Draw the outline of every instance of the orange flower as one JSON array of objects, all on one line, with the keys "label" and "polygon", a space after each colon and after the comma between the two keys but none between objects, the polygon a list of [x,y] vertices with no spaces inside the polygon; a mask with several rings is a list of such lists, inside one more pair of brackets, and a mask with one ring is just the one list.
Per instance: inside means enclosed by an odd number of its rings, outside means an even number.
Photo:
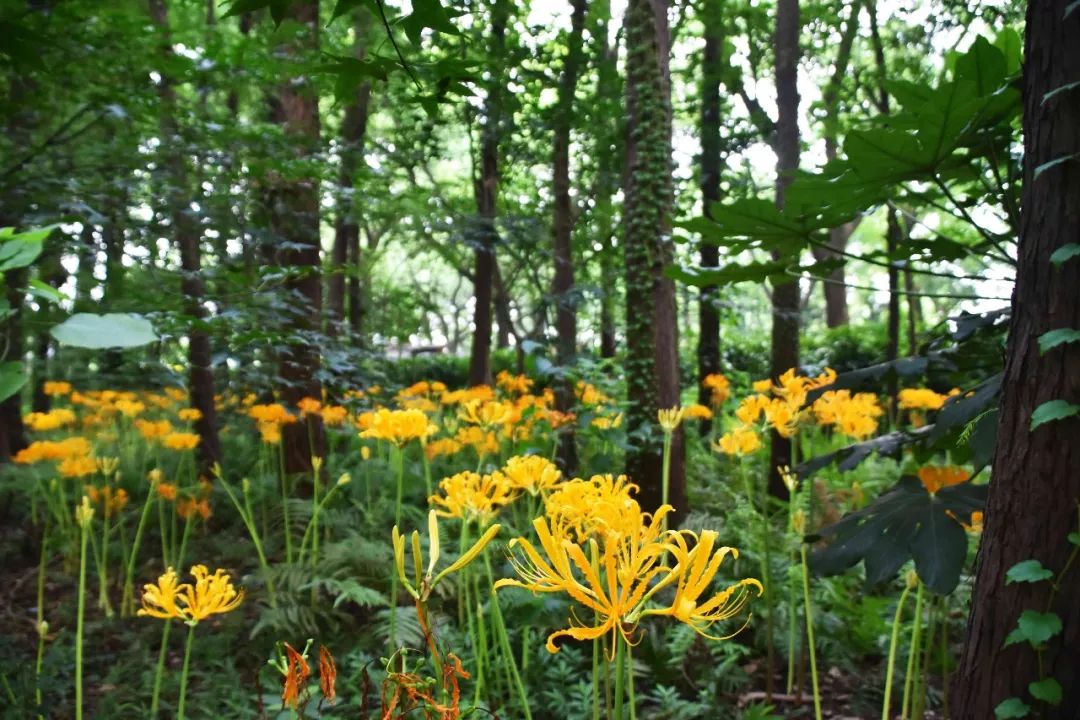
[{"label": "orange flower", "polygon": [[298,708],[300,692],[310,676],[310,668],[305,657],[286,642],[284,646],[287,654],[287,669],[285,676],[282,694],[282,700],[283,704],[294,709]]},{"label": "orange flower", "polygon": [[319,661],[319,665],[320,687],[322,694],[326,701],[332,703],[336,697],[336,682],[337,670],[335,661],[329,650],[324,646],[320,646]]},{"label": "orange flower", "polygon": [[198,422],[203,416],[202,412],[196,408],[185,408],[178,411],[178,416],[181,421],[188,422]]},{"label": "orange flower", "polygon": [[208,499],[182,498],[177,502],[176,507],[177,514],[182,518],[186,520],[190,520],[197,514],[205,521],[211,517],[212,513]]},{"label": "orange flower", "polygon": [[964,483],[970,479],[970,472],[963,468],[950,466],[946,467],[927,466],[919,469],[917,473],[920,480],[929,494],[934,496],[940,489]]},{"label": "orange flower", "polygon": [[318,399],[311,397],[305,397],[298,401],[297,406],[300,411],[302,419],[311,416],[317,416],[321,413],[322,407],[322,403]]},{"label": "orange flower", "polygon": [[160,497],[168,501],[173,501],[177,498],[178,489],[176,485],[166,482],[162,482],[157,485],[157,492]]}]

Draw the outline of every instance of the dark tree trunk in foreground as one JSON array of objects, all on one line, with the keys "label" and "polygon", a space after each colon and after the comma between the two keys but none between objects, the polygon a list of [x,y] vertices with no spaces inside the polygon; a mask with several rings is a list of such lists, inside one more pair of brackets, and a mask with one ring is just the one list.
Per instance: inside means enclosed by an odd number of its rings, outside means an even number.
[{"label": "dark tree trunk in foreground", "polygon": [[[797,74],[800,51],[799,46],[800,19],[799,0],[778,0],[776,15],[775,50],[775,62],[777,101],[776,143],[777,167],[776,204],[783,208],[787,188],[790,184],[799,165],[800,141],[798,122],[799,98],[797,84]],[[799,281],[794,279],[777,282],[772,289],[772,320],[770,374],[774,379],[790,368],[797,368],[799,363],[800,298]],[[774,430],[771,434],[769,477],[769,493],[776,497],[787,498],[787,491],[776,468],[792,465],[792,444],[790,439],[782,438]]]},{"label": "dark tree trunk in foreground", "polygon": [[[317,177],[288,178],[275,178],[269,200],[272,228],[280,241],[289,243],[289,247],[277,251],[278,262],[290,273],[284,289],[303,303],[290,318],[286,330],[294,337],[280,352],[281,397],[294,411],[298,401],[306,396],[321,399],[321,385],[317,374],[320,364],[320,353],[317,346],[307,338],[321,327],[320,232],[319,182]],[[277,96],[277,118],[284,125],[285,133],[300,157],[312,155],[319,149],[320,131],[317,89],[304,64],[317,58],[319,45],[319,6],[317,0],[301,0],[290,5],[288,18],[304,27],[293,42],[282,49],[296,64],[296,77],[284,77]],[[322,426],[316,419],[284,426],[283,437],[286,472],[310,472],[312,455],[324,456],[324,438]]]},{"label": "dark tree trunk in foreground", "polygon": [[[1044,101],[1046,94],[1080,77],[1080,45],[1075,41],[1080,16],[1064,17],[1070,0],[1043,0],[1028,4],[1024,75],[1024,169],[1020,241],[996,449],[967,636],[952,688],[952,717],[956,720],[981,720],[994,717],[994,708],[1008,697],[1019,697],[1047,720],[1071,720],[1080,717],[1080,566],[1076,561],[1053,589],[1051,582],[1006,584],[1006,572],[1016,563],[1034,558],[1057,576],[1077,549],[1066,538],[1077,529],[1077,502],[1080,497],[1080,418],[1074,417],[1029,429],[1033,410],[1051,399],[1080,403],[1080,345],[1069,342],[1041,354],[1036,340],[1045,332],[1061,328],[1080,328],[1080,258],[1074,257],[1057,266],[1049,261],[1054,251],[1078,240],[1080,221],[1080,165],[1075,161],[1060,163],[1034,178],[1035,167],[1080,152],[1080,93],[1066,90]],[[1045,677],[1054,677],[1064,690],[1062,703],[1057,708],[1034,700],[1026,688],[1040,676],[1037,654],[1025,643],[1002,647],[1023,611],[1056,612],[1063,624],[1062,632],[1048,641],[1041,662]]]},{"label": "dark tree trunk in foreground", "polygon": [[491,68],[491,81],[488,85],[484,111],[485,121],[480,130],[481,138],[479,173],[474,170],[474,192],[477,208],[477,219],[474,236],[474,329],[470,356],[469,381],[471,385],[489,384],[492,380],[491,360],[495,250],[498,238],[495,222],[499,179],[499,143],[504,70],[505,36],[509,11],[505,0],[495,0],[491,11],[490,54],[495,66]]},{"label": "dark tree trunk in foreground", "polygon": [[[704,0],[702,14],[705,44],[702,59],[702,75],[700,129],[701,135],[700,184],[704,216],[711,218],[711,205],[720,199],[721,150],[720,117],[720,87],[723,70],[722,63],[723,21],[721,0]],[[711,405],[711,391],[702,384],[707,375],[720,372],[720,341],[719,290],[715,286],[702,288],[699,297],[699,339],[697,355],[698,363],[698,402],[707,407]],[[719,247],[711,242],[702,242],[700,251],[701,265],[706,268],[719,266]],[[704,437],[711,431],[711,421],[702,421],[700,430]]]},{"label": "dark tree trunk in foreground", "polygon": [[[554,213],[554,273],[552,293],[556,305],[557,363],[565,369],[573,365],[576,355],[577,325],[577,313],[574,289],[574,264],[572,240],[574,217],[570,195],[570,133],[573,119],[574,101],[582,55],[582,41],[587,5],[586,0],[573,0],[573,7],[568,47],[559,88],[559,99],[554,118],[553,167]],[[570,425],[559,436],[558,456],[563,470],[569,475],[575,472],[577,464],[577,454],[575,437]],[[573,379],[566,374],[556,385],[556,407],[560,411],[569,413],[575,402]]]},{"label": "dark tree trunk in foreground", "polygon": [[[6,299],[13,312],[7,318],[0,322],[0,337],[7,351],[0,359],[11,362],[22,362],[24,353],[24,338],[22,324],[22,317],[24,310],[23,291],[28,279],[28,273],[25,267],[4,272],[3,277],[6,289]],[[0,461],[7,460],[28,445],[22,417],[22,393],[18,392],[0,402]]]},{"label": "dark tree trunk in foreground", "polygon": [[[670,218],[673,203],[671,94],[669,64],[670,42],[666,0],[630,0],[626,13],[626,95],[628,123],[625,243],[627,348],[625,366],[628,400],[627,429],[631,436],[646,435],[626,457],[626,472],[641,488],[640,502],[646,510],[655,510],[661,503],[662,452],[660,428],[657,424],[657,409],[677,406],[680,393],[675,289],[673,281],[664,275],[664,269],[671,261],[673,251]],[[683,455],[683,433],[681,428],[675,434],[672,453],[669,502],[682,514],[687,510]]]},{"label": "dark tree trunk in foreground", "polygon": [[[184,146],[177,121],[177,102],[174,78],[162,70],[158,91],[162,137],[163,165],[166,171],[168,214],[171,229],[180,254],[182,274],[181,286],[185,301],[185,311],[192,323],[188,333],[188,357],[191,406],[200,411],[201,417],[194,425],[201,439],[198,451],[202,469],[207,470],[222,457],[217,428],[211,341],[205,327],[206,309],[203,304],[204,284],[201,272],[201,229],[190,207],[192,199]],[[167,67],[173,56],[167,7],[164,0],[149,0],[150,15],[158,29],[161,43],[160,52],[163,66]]]},{"label": "dark tree trunk in foreground", "polygon": [[[359,292],[355,298],[346,291],[347,280],[358,276],[360,226],[356,214],[357,210],[353,195],[357,171],[362,164],[371,90],[371,82],[363,82],[356,88],[354,97],[345,109],[341,129],[341,160],[338,182],[337,213],[328,292],[328,331],[337,333],[348,318],[354,317],[351,306],[346,316],[346,299],[359,303]],[[358,18],[354,25],[356,57],[362,60],[366,53],[366,12],[357,9]],[[358,320],[355,326],[350,322],[350,330],[356,334],[360,329]],[[354,335],[353,340],[358,341],[360,336]]]}]

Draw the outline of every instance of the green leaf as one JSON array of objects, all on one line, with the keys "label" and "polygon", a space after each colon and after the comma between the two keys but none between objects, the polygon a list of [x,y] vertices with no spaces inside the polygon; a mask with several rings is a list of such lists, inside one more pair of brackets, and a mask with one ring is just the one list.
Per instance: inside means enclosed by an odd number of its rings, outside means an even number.
[{"label": "green leaf", "polygon": [[1074,243],[1068,243],[1054,251],[1050,258],[1052,264],[1059,265],[1072,258],[1080,255],[1080,244]]},{"label": "green leaf", "polygon": [[1061,328],[1055,330],[1049,331],[1040,336],[1038,340],[1041,354],[1045,354],[1049,350],[1060,345],[1080,341],[1080,330],[1069,328]]},{"label": "green leaf", "polygon": [[872,585],[889,580],[908,559],[914,559],[920,579],[934,592],[948,595],[958,584],[968,545],[966,533],[950,514],[964,518],[983,508],[987,489],[985,485],[962,484],[943,489],[934,496],[929,495],[918,479],[912,476],[903,476],[894,487],[861,510],[847,514],[838,522],[822,530],[820,534],[832,541],[825,547],[815,551],[811,557],[811,564],[815,571],[824,574],[838,574],[860,561],[865,563],[867,584]]},{"label": "green leaf", "polygon": [[13,228],[0,228],[0,272],[27,267],[35,261],[44,249],[44,241],[52,231],[53,227],[21,233],[15,233]]},{"label": "green leaf", "polygon": [[1016,628],[1007,637],[1004,646],[1007,647],[1013,644],[1027,641],[1033,648],[1038,648],[1050,639],[1061,632],[1063,627],[1061,619],[1057,614],[1052,612],[1044,613],[1030,609],[1024,611],[1018,620]]},{"label": "green leaf", "polygon": [[1053,577],[1053,573],[1042,565],[1037,559],[1030,559],[1018,563],[1008,570],[1006,575],[1007,579],[1006,584],[1010,584],[1020,582],[1026,582],[1030,583],[1039,582]]},{"label": "green leaf", "polygon": [[1059,705],[1062,701],[1063,697],[1063,692],[1060,684],[1054,677],[1049,677],[1042,680],[1033,682],[1029,684],[1028,689],[1032,696],[1049,704],[1055,706]]},{"label": "green leaf", "polygon": [[1067,538],[1069,542],[1075,545],[1080,545],[1080,533],[1076,532],[1072,532],[1068,534]]},{"label": "green leaf", "polygon": [[367,7],[374,15],[379,12],[378,4],[376,0],[338,0],[328,25],[357,7]]},{"label": "green leaf", "polygon": [[18,361],[9,361],[0,363],[0,401],[4,401],[19,392],[29,379],[22,362]]},{"label": "green leaf", "polygon": [[994,40],[994,46],[1002,52],[1006,61],[1006,71],[1009,76],[1014,75],[1019,72],[1021,66],[1022,50],[1023,43],[1019,33],[1013,27],[1006,27],[1000,31]]},{"label": "green leaf", "polygon": [[59,303],[64,299],[64,295],[55,288],[48,284],[36,279],[31,279],[28,288],[29,293],[33,296],[46,301],[55,303]]},{"label": "green leaf", "polygon": [[1068,155],[1062,156],[1041,164],[1034,168],[1033,179],[1036,180],[1046,171],[1056,166],[1072,160],[1080,156],[1080,153],[1073,153]]},{"label": "green leaf", "polygon": [[1034,430],[1040,426],[1046,423],[1071,417],[1080,414],[1080,406],[1060,399],[1044,402],[1034,410],[1031,416],[1030,430]]},{"label": "green leaf", "polygon": [[981,36],[974,41],[968,52],[958,58],[956,68],[957,77],[962,78],[974,83],[979,96],[990,95],[1003,85],[1007,72],[1005,55],[999,48],[995,47],[985,38]]},{"label": "green leaf", "polygon": [[1046,93],[1043,98],[1042,105],[1057,95],[1071,90],[1080,86],[1080,81],[1073,81],[1060,86]]},{"label": "green leaf", "polygon": [[117,313],[101,315],[86,313],[78,313],[51,329],[51,333],[56,340],[65,345],[93,349],[138,347],[154,342],[158,339],[150,322],[140,315]]},{"label": "green leaf", "polygon": [[1012,718],[1022,718],[1027,717],[1031,709],[1028,705],[1018,698],[1011,697],[997,705],[995,709],[995,717],[1001,720]]},{"label": "green leaf", "polygon": [[401,24],[406,34],[414,44],[418,44],[424,29],[430,29],[436,32],[451,34],[460,34],[458,28],[451,22],[451,16],[442,5],[439,0],[414,0],[412,13],[402,20]]}]

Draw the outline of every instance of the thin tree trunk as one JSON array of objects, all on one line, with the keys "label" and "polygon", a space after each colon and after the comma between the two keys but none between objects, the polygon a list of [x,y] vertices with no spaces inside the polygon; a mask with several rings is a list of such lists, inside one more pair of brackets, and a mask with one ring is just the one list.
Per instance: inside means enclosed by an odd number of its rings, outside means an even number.
[{"label": "thin tree trunk", "polygon": [[905,267],[903,274],[905,291],[907,295],[908,310],[907,315],[907,330],[908,356],[917,355],[918,349],[917,335],[922,319],[921,300],[916,291],[914,276],[909,267]]},{"label": "thin tree trunk", "polygon": [[608,35],[611,18],[610,1],[596,0],[591,7],[591,17],[595,18],[595,25],[590,29],[597,47],[595,59],[597,79],[592,126],[595,132],[595,151],[597,160],[596,201],[593,209],[599,252],[600,274],[605,281],[601,289],[599,318],[600,330],[600,358],[613,358],[617,352],[616,333],[616,308],[618,304],[618,286],[613,280],[617,272],[617,249],[615,245],[615,217],[614,196],[619,186],[620,179],[616,168],[622,155],[623,134],[621,129],[622,107],[622,93],[617,65],[617,47],[609,46]]},{"label": "thin tree trunk", "polygon": [[[670,43],[666,0],[630,0],[626,12],[626,97],[628,122],[625,240],[627,350],[625,371],[628,397],[627,428],[629,435],[642,438],[626,456],[627,474],[640,486],[642,507],[654,511],[662,501],[662,445],[657,419],[657,409],[677,406],[680,395],[676,301],[673,281],[663,274],[673,255],[670,220],[673,203],[671,86],[669,65]],[[682,515],[687,509],[683,452],[683,433],[680,427],[673,438],[668,502]]]},{"label": "thin tree trunk", "polygon": [[[702,11],[705,44],[702,59],[701,111],[700,118],[701,147],[700,166],[700,186],[704,216],[711,218],[711,205],[719,201],[721,164],[720,88],[723,71],[722,55],[723,37],[723,0],[704,0]],[[720,336],[719,289],[714,286],[702,288],[699,295],[698,402],[707,407],[711,405],[711,390],[704,385],[705,377],[720,371]],[[712,242],[701,242],[701,265],[706,268],[719,266],[719,247]],[[711,421],[702,421],[699,426],[703,437],[711,433]]]},{"label": "thin tree trunk", "polygon": [[[217,429],[211,342],[205,327],[206,309],[203,304],[204,288],[201,264],[201,230],[190,208],[192,199],[184,146],[176,116],[178,112],[174,79],[163,69],[158,87],[160,110],[159,122],[162,134],[163,166],[167,172],[167,210],[181,259],[182,277],[181,286],[191,324],[188,334],[188,356],[191,405],[202,414],[195,427],[201,439],[198,451],[202,467],[207,470],[222,457]],[[149,0],[150,15],[160,34],[160,57],[165,68],[173,58],[168,11],[165,0]]]},{"label": "thin tree trunk", "polygon": [[[582,45],[587,6],[586,0],[572,0],[571,31],[567,42],[568,48],[559,88],[559,99],[553,122],[554,258],[554,273],[552,292],[556,305],[557,363],[564,368],[572,367],[576,356],[577,326],[577,303],[574,291],[574,262],[572,240],[574,217],[570,196],[570,135],[574,114],[574,98],[583,51]],[[559,435],[558,457],[563,470],[568,475],[573,475],[577,466],[577,447],[571,425]],[[573,379],[568,373],[556,385],[556,408],[562,412],[569,412],[575,403]]]},{"label": "thin tree trunk", "polygon": [[[995,453],[967,634],[952,690],[952,719],[979,720],[995,717],[994,708],[1007,698],[1018,697],[1033,707],[1032,716],[1052,720],[1072,720],[1080,716],[1080,570],[1069,534],[1077,531],[1080,491],[1080,418],[1075,416],[1029,429],[1033,411],[1047,401],[1080,402],[1080,345],[1071,342],[1041,353],[1037,339],[1049,330],[1080,327],[1080,258],[1054,264],[1049,260],[1055,251],[1077,241],[1077,228],[1080,224],[1080,163],[1066,162],[1052,166],[1036,178],[1036,168],[1080,152],[1080,93],[1068,92],[1049,93],[1080,77],[1080,45],[1076,41],[1077,16],[1067,16],[1070,0],[1034,0],[1028,4],[1023,85],[1024,171],[1018,258]],[[1038,653],[1025,642],[1004,646],[1025,611],[1057,614],[1062,631],[1048,639]],[[1053,581],[1008,583],[1005,575],[1017,562],[1035,560],[1056,575]],[[1033,700],[1027,686],[1043,678],[1054,678],[1064,691],[1061,703],[1055,706]]]},{"label": "thin tree trunk", "polygon": [[[800,153],[800,140],[798,124],[799,98],[797,83],[800,49],[799,45],[800,17],[799,0],[778,0],[776,18],[775,47],[775,65],[778,114],[776,126],[777,182],[776,187],[776,204],[783,207],[787,190],[799,165]],[[799,367],[800,293],[798,279],[776,282],[772,292],[772,319],[770,373],[774,379],[789,369]],[[788,493],[777,468],[792,465],[792,442],[773,431],[771,437],[768,490],[771,495],[786,499]]]},{"label": "thin tree trunk", "polygon": [[502,119],[503,68],[506,28],[510,14],[505,0],[494,0],[491,14],[490,53],[496,66],[491,69],[491,81],[488,85],[483,116],[485,120],[481,132],[480,169],[474,180],[474,192],[477,208],[477,222],[474,253],[474,329],[470,356],[469,381],[471,385],[490,384],[492,380],[491,365],[492,323],[492,302],[494,279],[494,255],[498,236],[495,224],[499,177],[499,143]]},{"label": "thin tree trunk", "polygon": [[[328,295],[328,331],[335,335],[346,319],[346,299],[353,294],[346,292],[346,278],[356,277],[358,267],[349,256],[354,253],[355,262],[359,261],[359,223],[355,216],[357,209],[353,197],[356,173],[362,163],[371,91],[371,82],[364,82],[357,87],[353,99],[345,109],[341,130],[341,160],[338,182],[337,213],[332,251]],[[355,39],[354,55],[362,60],[366,54],[367,13],[357,9],[354,27]],[[352,318],[351,307],[348,318]],[[359,340],[358,334],[352,339]]]},{"label": "thin tree trunk", "polygon": [[[320,232],[319,182],[317,177],[289,179],[275,178],[270,194],[271,223],[275,234],[289,246],[278,251],[279,263],[291,271],[285,285],[285,291],[301,299],[305,305],[290,317],[287,330],[293,337],[280,352],[281,397],[294,408],[303,397],[322,398],[321,384],[317,374],[321,360],[318,346],[308,338],[321,327]],[[309,74],[283,78],[277,97],[278,116],[299,157],[309,157],[319,149],[320,131],[317,88]],[[283,438],[286,472],[310,472],[312,456],[325,456],[323,427],[316,417],[284,427]],[[315,59],[319,49],[319,0],[296,0],[290,5],[287,17],[302,28],[282,50],[299,65]]]},{"label": "thin tree trunk", "polygon": [[[825,107],[824,135],[826,160],[833,161],[837,158],[839,127],[839,101],[840,87],[846,76],[858,27],[862,0],[858,0],[851,5],[847,22],[843,29],[832,74],[823,94],[823,103]],[[849,316],[846,291],[844,265],[840,266],[828,273],[829,282],[823,282],[822,287],[825,304],[827,327],[834,328],[848,324]],[[829,260],[842,260],[842,253],[858,223],[852,222],[830,230],[828,247],[812,247],[812,253],[818,262]]]}]

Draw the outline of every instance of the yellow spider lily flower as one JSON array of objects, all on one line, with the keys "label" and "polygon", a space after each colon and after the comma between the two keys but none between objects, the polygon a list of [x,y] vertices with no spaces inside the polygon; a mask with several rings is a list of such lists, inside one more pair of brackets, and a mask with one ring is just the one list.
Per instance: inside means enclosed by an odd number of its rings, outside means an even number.
[{"label": "yellow spider lily flower", "polygon": [[137,615],[169,619],[179,619],[192,626],[213,615],[228,613],[240,605],[244,596],[243,589],[237,591],[231,582],[230,576],[222,569],[218,569],[211,575],[205,565],[196,565],[191,568],[191,573],[195,580],[194,584],[177,584],[177,576],[171,567],[159,578],[157,585],[149,584],[144,586],[142,606]]},{"label": "yellow spider lily flower", "polygon": [[683,418],[684,410],[678,406],[667,409],[662,409],[658,410],[657,415],[658,421],[664,433],[673,433],[679,426]]},{"label": "yellow spider lily flower", "polygon": [[[677,560],[677,564],[658,587],[677,581],[674,599],[669,607],[646,611],[645,615],[671,616],[686,624],[704,637],[715,640],[729,639],[742,630],[749,621],[751,616],[733,633],[723,636],[711,635],[707,632],[714,624],[739,616],[750,599],[749,588],[755,588],[759,597],[763,591],[763,585],[755,578],[744,578],[718,592],[706,601],[700,602],[727,555],[738,558],[738,549],[724,546],[713,551],[718,535],[716,531],[706,530],[696,536],[686,531],[670,533],[671,541],[664,545]],[[693,549],[689,549],[686,540],[687,535],[697,540]]]},{"label": "yellow spider lily flower", "polygon": [[407,577],[405,567],[405,537],[395,525],[392,531],[392,542],[394,553],[396,571],[407,592],[418,600],[426,600],[437,584],[446,577],[460,570],[472,562],[495,537],[501,529],[501,524],[492,524],[477,541],[456,560],[435,576],[435,569],[441,554],[441,544],[436,510],[431,510],[428,515],[429,559],[426,572],[421,571],[422,563],[419,533],[414,531],[411,537],[414,571],[413,582]]}]

